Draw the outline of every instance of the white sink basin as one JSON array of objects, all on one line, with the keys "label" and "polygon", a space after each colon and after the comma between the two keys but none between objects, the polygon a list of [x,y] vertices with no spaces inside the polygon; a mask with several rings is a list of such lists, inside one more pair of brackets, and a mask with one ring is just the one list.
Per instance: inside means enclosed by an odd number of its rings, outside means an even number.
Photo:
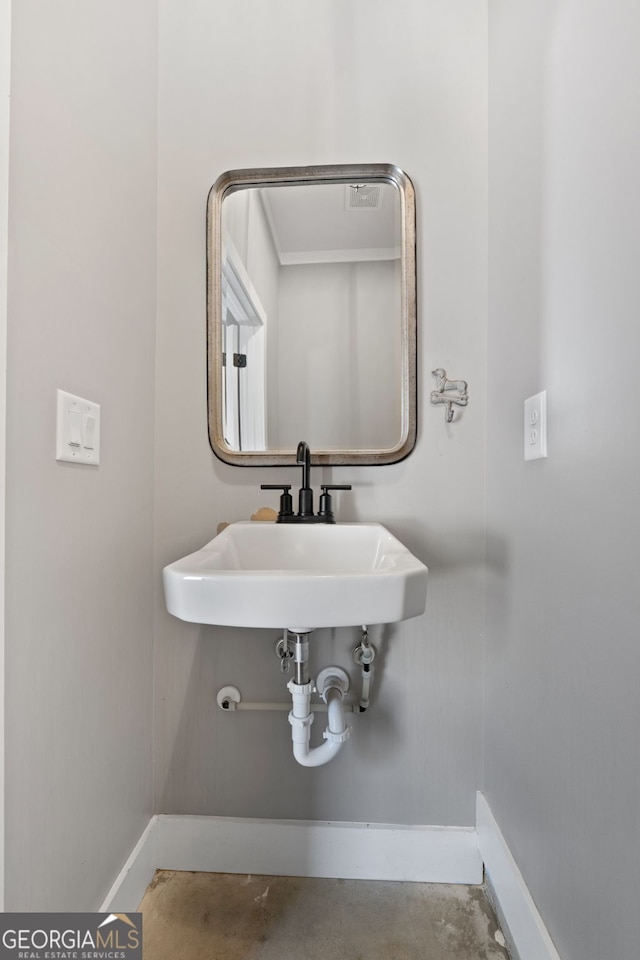
[{"label": "white sink basin", "polygon": [[283,524],[250,521],[233,523],[201,549],[165,567],[163,575],[167,611],[182,620],[199,623],[247,627],[286,628],[300,632],[316,628],[395,622],[417,616],[425,611],[428,569],[398,540],[379,523]]}]

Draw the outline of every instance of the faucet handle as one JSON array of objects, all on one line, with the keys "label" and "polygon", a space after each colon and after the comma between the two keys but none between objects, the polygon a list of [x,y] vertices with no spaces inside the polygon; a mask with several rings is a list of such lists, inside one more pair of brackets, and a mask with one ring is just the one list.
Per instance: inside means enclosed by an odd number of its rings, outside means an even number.
[{"label": "faucet handle", "polygon": [[278,515],[278,521],[280,521],[282,517],[289,516],[293,516],[293,501],[289,492],[291,488],[291,484],[261,484],[261,490],[281,490],[282,492],[280,499],[280,507]]},{"label": "faucet handle", "polygon": [[338,490],[352,490],[351,484],[323,484],[321,487],[322,493],[320,497],[319,504],[318,516],[324,518],[326,522],[331,523],[335,522],[332,506],[332,499],[329,491]]}]

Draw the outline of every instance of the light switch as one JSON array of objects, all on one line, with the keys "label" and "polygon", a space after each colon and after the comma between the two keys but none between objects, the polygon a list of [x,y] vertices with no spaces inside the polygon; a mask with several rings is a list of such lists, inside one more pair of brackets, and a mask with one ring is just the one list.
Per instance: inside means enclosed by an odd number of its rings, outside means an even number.
[{"label": "light switch", "polygon": [[68,442],[70,446],[79,447],[82,445],[82,434],[83,418],[80,412],[73,409],[69,411],[68,418]]},{"label": "light switch", "polygon": [[95,447],[96,423],[96,417],[92,414],[85,414],[83,418],[83,446],[88,450],[93,450]]},{"label": "light switch", "polygon": [[99,464],[100,444],[100,405],[73,395],[61,390],[57,390],[56,460],[94,465]]}]

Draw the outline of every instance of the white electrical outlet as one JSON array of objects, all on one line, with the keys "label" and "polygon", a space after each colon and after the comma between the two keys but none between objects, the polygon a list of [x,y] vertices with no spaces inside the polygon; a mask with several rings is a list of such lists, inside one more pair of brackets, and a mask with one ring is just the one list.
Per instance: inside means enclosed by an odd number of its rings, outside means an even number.
[{"label": "white electrical outlet", "polygon": [[71,462],[98,465],[100,458],[100,405],[73,395],[61,390],[57,390],[57,421],[56,444],[56,459]]},{"label": "white electrical outlet", "polygon": [[524,405],[524,460],[530,460],[547,457],[547,395],[546,390],[525,400]]}]

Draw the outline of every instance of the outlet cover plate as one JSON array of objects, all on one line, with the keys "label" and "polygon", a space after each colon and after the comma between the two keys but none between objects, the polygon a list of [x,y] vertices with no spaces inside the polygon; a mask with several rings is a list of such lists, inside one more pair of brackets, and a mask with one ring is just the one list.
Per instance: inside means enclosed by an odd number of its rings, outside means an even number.
[{"label": "outlet cover plate", "polygon": [[525,400],[524,405],[524,460],[530,460],[547,457],[547,395],[546,390]]}]

